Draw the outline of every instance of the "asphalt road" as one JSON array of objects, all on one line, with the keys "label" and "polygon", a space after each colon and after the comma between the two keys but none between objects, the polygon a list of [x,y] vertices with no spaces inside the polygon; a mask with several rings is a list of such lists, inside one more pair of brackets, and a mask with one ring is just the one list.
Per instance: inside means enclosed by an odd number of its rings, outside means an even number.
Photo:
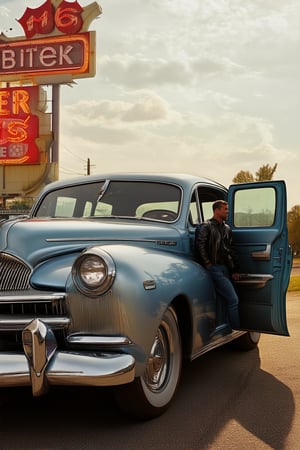
[{"label": "asphalt road", "polygon": [[175,400],[170,409],[160,418],[147,422],[139,422],[123,416],[116,407],[109,389],[88,389],[52,388],[47,397],[33,398],[29,389],[14,388],[0,390],[0,449],[54,449],[157,450],[198,450],[202,449],[221,450],[261,449],[292,450],[300,448],[300,360],[299,352],[300,332],[300,292],[288,295],[287,307],[290,337],[263,335],[258,350],[241,352],[228,348],[218,349],[189,364],[184,370],[182,381]]}]

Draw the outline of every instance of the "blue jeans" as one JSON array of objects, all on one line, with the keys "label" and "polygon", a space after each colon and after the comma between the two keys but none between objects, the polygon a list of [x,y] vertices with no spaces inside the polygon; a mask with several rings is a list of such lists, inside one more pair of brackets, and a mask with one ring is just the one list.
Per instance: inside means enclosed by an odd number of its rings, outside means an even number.
[{"label": "blue jeans", "polygon": [[228,271],[227,267],[223,265],[216,264],[211,266],[208,270],[211,276],[217,293],[217,297],[222,299],[225,304],[227,308],[229,319],[230,324],[233,329],[237,329],[240,328],[240,322],[238,304],[239,304],[239,300],[231,280],[229,271]]}]

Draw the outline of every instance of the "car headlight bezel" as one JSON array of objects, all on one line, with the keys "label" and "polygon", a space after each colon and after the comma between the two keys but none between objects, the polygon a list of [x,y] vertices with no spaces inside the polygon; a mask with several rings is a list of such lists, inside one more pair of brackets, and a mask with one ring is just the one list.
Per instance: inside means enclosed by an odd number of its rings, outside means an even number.
[{"label": "car headlight bezel", "polygon": [[89,248],[82,253],[75,261],[72,268],[72,275],[74,283],[78,290],[83,294],[89,297],[98,297],[105,294],[111,287],[114,281],[116,273],[115,263],[111,255],[102,249],[98,248]]}]

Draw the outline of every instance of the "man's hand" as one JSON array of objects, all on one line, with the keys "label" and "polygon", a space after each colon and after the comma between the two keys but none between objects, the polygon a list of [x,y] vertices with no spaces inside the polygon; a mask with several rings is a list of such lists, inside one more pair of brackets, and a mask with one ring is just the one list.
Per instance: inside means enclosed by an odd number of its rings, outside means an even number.
[{"label": "man's hand", "polygon": [[231,276],[234,281],[238,281],[240,278],[240,274],[238,273],[232,273],[232,275]]}]

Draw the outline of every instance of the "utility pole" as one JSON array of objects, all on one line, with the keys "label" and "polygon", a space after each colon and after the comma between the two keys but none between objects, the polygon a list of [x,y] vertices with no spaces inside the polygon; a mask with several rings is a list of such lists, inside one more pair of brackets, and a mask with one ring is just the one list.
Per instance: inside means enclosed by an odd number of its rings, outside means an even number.
[{"label": "utility pole", "polygon": [[90,159],[91,158],[87,158],[86,173],[87,176],[91,175],[91,169],[92,167],[96,167],[96,166],[91,164]]}]

